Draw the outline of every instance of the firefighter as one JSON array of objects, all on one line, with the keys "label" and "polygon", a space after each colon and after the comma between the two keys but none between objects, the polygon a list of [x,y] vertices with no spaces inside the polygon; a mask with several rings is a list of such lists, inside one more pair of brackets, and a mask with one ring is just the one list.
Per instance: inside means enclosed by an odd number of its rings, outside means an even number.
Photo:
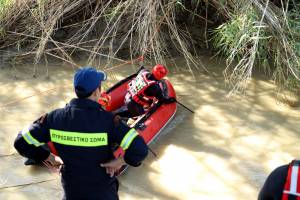
[{"label": "firefighter", "polygon": [[298,160],[293,160],[290,164],[281,166],[272,171],[270,175],[267,178],[259,194],[258,199],[259,200],[300,200],[300,167],[299,169],[300,161]]},{"label": "firefighter", "polygon": [[[14,145],[18,152],[23,156],[40,162],[45,161],[49,163],[53,166],[61,166],[61,180],[64,191],[64,199],[69,200],[118,200],[118,183],[114,174],[122,165],[127,164],[133,166],[139,166],[147,155],[148,149],[144,141],[138,134],[135,129],[131,129],[122,123],[116,125],[112,114],[102,109],[98,101],[101,94],[101,82],[106,79],[106,74],[91,67],[85,67],[80,69],[75,73],[74,80],[74,87],[77,98],[72,99],[64,108],[57,109],[45,114],[35,121],[27,128],[22,130],[18,135],[15,141]],[[111,147],[117,142],[125,152],[124,156],[115,159]],[[58,155],[57,156],[42,148],[42,145],[50,141],[53,143]]]},{"label": "firefighter", "polygon": [[172,103],[176,101],[174,97],[168,98],[164,97],[163,92],[158,82],[167,75],[168,71],[166,67],[160,64],[156,64],[153,68],[151,72],[143,68],[134,79],[130,81],[127,87],[127,92],[125,97],[125,101],[126,109],[122,111],[115,113],[121,117],[125,117],[130,118],[138,116],[144,114],[147,108],[149,108],[156,99],[161,103]]}]

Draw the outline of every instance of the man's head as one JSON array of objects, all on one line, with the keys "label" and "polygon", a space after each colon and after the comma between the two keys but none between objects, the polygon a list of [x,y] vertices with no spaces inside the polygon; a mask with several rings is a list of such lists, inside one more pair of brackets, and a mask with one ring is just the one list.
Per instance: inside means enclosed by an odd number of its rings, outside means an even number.
[{"label": "man's head", "polygon": [[100,96],[101,90],[101,82],[106,80],[106,76],[105,72],[101,71],[97,71],[95,68],[89,67],[83,67],[79,69],[75,73],[74,77],[74,81],[73,81],[75,92],[79,99],[80,98],[87,98],[93,95],[97,98],[97,96]]},{"label": "man's head", "polygon": [[158,64],[157,65],[153,67],[152,72],[153,75],[156,80],[160,80],[165,77],[168,73],[168,72],[167,68],[164,65]]}]

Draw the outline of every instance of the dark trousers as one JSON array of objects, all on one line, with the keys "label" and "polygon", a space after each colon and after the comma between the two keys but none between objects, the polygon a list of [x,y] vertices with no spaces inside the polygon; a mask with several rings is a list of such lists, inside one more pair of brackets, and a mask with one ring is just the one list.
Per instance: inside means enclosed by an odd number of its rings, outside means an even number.
[{"label": "dark trousers", "polygon": [[283,165],[285,166],[281,166],[272,171],[270,175],[267,178],[259,194],[258,199],[259,200],[280,200],[282,199],[282,195],[284,188],[285,183],[288,172],[288,165]]},{"label": "dark trousers", "polygon": [[119,183],[117,179],[114,179],[114,181],[110,183],[104,185],[98,184],[85,183],[84,181],[75,181],[74,183],[71,176],[71,179],[67,181],[64,179],[66,175],[65,173],[62,173],[61,182],[64,191],[64,195],[62,199],[63,200],[119,200],[118,191],[119,187]]},{"label": "dark trousers", "polygon": [[121,116],[120,117],[132,118],[133,117],[139,116],[145,113],[145,111],[142,105],[139,104],[132,100],[128,101],[126,105],[127,109],[121,112],[117,113],[114,114]]}]

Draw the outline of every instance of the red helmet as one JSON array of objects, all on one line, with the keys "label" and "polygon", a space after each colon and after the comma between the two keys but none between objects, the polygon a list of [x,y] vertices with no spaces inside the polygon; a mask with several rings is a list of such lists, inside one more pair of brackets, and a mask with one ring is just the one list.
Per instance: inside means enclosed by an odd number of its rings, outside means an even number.
[{"label": "red helmet", "polygon": [[157,65],[153,67],[152,72],[153,75],[155,79],[160,80],[168,74],[168,70],[167,69],[164,65],[158,64]]}]

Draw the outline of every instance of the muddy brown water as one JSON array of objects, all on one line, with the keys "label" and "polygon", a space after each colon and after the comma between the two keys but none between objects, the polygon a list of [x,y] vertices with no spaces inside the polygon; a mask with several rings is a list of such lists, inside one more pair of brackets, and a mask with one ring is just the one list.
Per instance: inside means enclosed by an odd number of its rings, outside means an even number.
[{"label": "muddy brown water", "polygon": [[[212,200],[216,199],[229,200],[243,200],[256,199],[259,190],[270,171],[280,165],[287,163],[294,158],[299,158],[300,146],[299,147],[300,113],[299,108],[291,108],[276,101],[273,82],[257,78],[253,78],[245,95],[239,96],[226,97],[228,90],[223,79],[221,71],[223,63],[206,58],[202,59],[206,67],[212,71],[210,75],[195,72],[193,78],[189,72],[172,67],[168,77],[175,86],[179,101],[195,111],[194,115],[179,105],[175,118],[165,129],[160,136],[151,146],[158,156],[149,155],[143,164],[137,168],[130,168],[120,178],[120,198],[124,200],[140,199],[179,200],[183,199],[196,200]],[[60,199],[62,195],[59,176],[41,167],[25,167],[23,163],[24,159],[15,153],[13,142],[17,132],[30,123],[43,113],[64,105],[74,96],[72,86],[73,69],[69,67],[55,66],[49,66],[49,79],[45,78],[46,73],[44,67],[39,67],[38,78],[32,78],[32,66],[25,66],[14,68],[4,68],[0,70],[0,108],[1,112],[0,121],[0,199],[6,200],[41,199],[45,200]],[[122,66],[108,72],[110,79],[108,83],[112,84],[135,70],[132,66]],[[175,63],[182,68],[182,59],[178,59]]]}]

